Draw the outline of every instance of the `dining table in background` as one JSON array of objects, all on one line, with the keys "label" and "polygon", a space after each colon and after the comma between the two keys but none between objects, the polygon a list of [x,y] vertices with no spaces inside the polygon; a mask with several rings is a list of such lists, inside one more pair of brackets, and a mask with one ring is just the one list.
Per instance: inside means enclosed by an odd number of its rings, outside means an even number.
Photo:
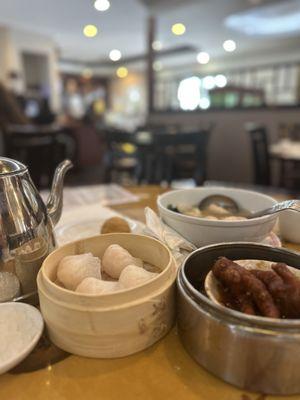
[{"label": "dining table in background", "polygon": [[[300,400],[300,395],[285,397],[250,393],[232,386],[215,377],[197,364],[185,351],[178,337],[175,326],[163,339],[145,351],[127,357],[116,359],[94,359],[76,356],[65,353],[51,344],[45,335],[33,353],[17,367],[8,373],[0,376],[0,399],[10,400],[93,400],[97,399],[110,400],[205,400],[277,400],[290,399]],[[156,197],[167,190],[158,186],[140,186],[127,189],[136,197],[134,201],[111,206],[112,209],[138,221],[144,221],[144,207],[148,206],[156,210]],[[284,246],[300,251],[300,246],[284,243]]]}]

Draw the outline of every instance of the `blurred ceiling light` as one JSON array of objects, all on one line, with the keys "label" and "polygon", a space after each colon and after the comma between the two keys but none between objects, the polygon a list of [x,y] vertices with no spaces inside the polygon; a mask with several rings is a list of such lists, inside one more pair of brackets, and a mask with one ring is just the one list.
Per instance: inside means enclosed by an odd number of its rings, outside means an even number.
[{"label": "blurred ceiling light", "polygon": [[177,23],[172,25],[172,33],[175,35],[183,35],[185,33],[186,29],[185,25],[181,23]]},{"label": "blurred ceiling light", "polygon": [[162,65],[161,61],[155,61],[153,64],[153,69],[157,72],[162,70]]},{"label": "blurred ceiling light", "polygon": [[200,102],[200,86],[201,82],[199,78],[195,76],[189,78],[187,78],[181,81],[179,85],[178,90],[177,96],[180,104],[180,108],[184,110],[194,110],[199,106]]},{"label": "blurred ceiling light", "polygon": [[226,40],[225,42],[224,40],[223,46],[224,50],[228,52],[232,52],[236,50],[236,43],[232,40]]},{"label": "blurred ceiling light", "polygon": [[83,30],[83,33],[86,37],[91,38],[95,37],[97,35],[98,31],[97,27],[95,25],[89,24],[90,25],[86,25]]},{"label": "blurred ceiling light", "polygon": [[107,11],[110,7],[110,2],[107,0],[96,0],[94,3],[94,8],[99,11]]},{"label": "blurred ceiling light", "polygon": [[197,56],[197,62],[201,64],[207,64],[209,62],[210,58],[209,54],[206,52],[199,52]]},{"label": "blurred ceiling light", "polygon": [[199,105],[201,109],[208,109],[210,106],[210,100],[208,98],[204,97],[200,99]]},{"label": "blurred ceiling light", "polygon": [[92,75],[93,77],[93,72],[90,68],[86,68],[82,71],[81,76],[85,79],[91,79]]},{"label": "blurred ceiling light", "polygon": [[116,49],[112,49],[114,50],[111,50],[109,54],[109,58],[113,61],[117,61],[121,59],[122,55],[120,51],[121,50]]},{"label": "blurred ceiling light", "polygon": [[152,42],[152,46],[153,50],[158,51],[162,50],[162,45],[161,41],[157,40]]},{"label": "blurred ceiling light", "polygon": [[285,0],[280,2],[271,2],[268,4],[254,8],[228,16],[225,20],[226,27],[250,35],[283,35],[287,36],[292,34],[297,35],[300,31],[300,0]]},{"label": "blurred ceiling light", "polygon": [[209,90],[213,89],[215,86],[215,80],[213,76],[207,76],[203,78],[203,85],[204,89]]},{"label": "blurred ceiling light", "polygon": [[120,78],[124,78],[128,76],[128,69],[125,67],[119,67],[116,72],[116,75]]},{"label": "blurred ceiling light", "polygon": [[224,75],[220,74],[215,77],[215,85],[220,88],[222,88],[226,86],[227,84],[227,79]]}]

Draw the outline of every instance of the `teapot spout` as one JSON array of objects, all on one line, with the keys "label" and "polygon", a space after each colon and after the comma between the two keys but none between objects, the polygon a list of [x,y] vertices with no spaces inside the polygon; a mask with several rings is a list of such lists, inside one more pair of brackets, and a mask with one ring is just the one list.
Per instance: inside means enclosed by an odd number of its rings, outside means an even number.
[{"label": "teapot spout", "polygon": [[47,211],[50,218],[54,226],[57,224],[61,216],[63,203],[63,183],[66,172],[74,166],[70,160],[65,160],[59,164],[55,171],[55,172],[52,184],[51,192],[48,199],[47,204]]}]

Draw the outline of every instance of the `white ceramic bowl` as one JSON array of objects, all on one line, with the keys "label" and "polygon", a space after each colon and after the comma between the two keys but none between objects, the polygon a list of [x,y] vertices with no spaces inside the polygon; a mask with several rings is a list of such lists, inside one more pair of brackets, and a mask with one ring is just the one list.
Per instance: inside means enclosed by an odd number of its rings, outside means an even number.
[{"label": "white ceramic bowl", "polygon": [[[2,329],[0,334],[0,338],[2,345],[7,341],[3,337],[9,338],[9,343],[4,344],[7,352],[6,355],[1,353],[0,364],[0,374],[4,373],[16,366],[27,357],[37,344],[43,332],[44,324],[41,313],[34,307],[28,304],[14,302],[0,303],[0,323],[5,319],[5,324]],[[22,316],[21,327],[19,321],[19,327],[17,322],[7,321],[7,313],[9,313],[12,318],[15,312],[19,312]],[[30,325],[30,332],[28,332],[28,328]]]},{"label": "white ceramic bowl", "polygon": [[[125,233],[121,234],[116,233],[96,236],[67,244],[52,252],[45,260],[39,272],[37,280],[41,311],[43,315],[50,338],[57,346],[68,352],[79,355],[98,358],[112,358],[125,356],[147,348],[164,336],[169,330],[174,322],[175,314],[175,289],[176,269],[175,262],[168,248],[157,240],[144,236]],[[94,255],[102,258],[104,252],[110,244],[118,244],[127,249],[132,255],[158,267],[162,271],[159,275],[145,283],[134,288],[107,294],[97,295],[87,295],[67,290],[55,284],[57,264],[65,256],[90,252]]]},{"label": "white ceramic bowl", "polygon": [[157,202],[160,215],[164,222],[192,243],[199,247],[210,244],[225,242],[243,241],[254,242],[259,242],[266,238],[272,230],[276,222],[277,218],[276,214],[247,220],[237,221],[212,220],[183,215],[172,211],[167,208],[170,204],[174,206],[181,204],[192,206],[199,204],[201,200],[210,195],[219,194],[228,196],[235,200],[242,208],[254,212],[273,206],[277,202],[273,198],[257,192],[233,188],[213,187],[202,187],[200,188],[188,189],[171,191],[159,196]]},{"label": "white ceramic bowl", "polygon": [[289,210],[285,210],[287,211],[280,212],[279,215],[279,226],[281,238],[287,241],[294,243],[300,244],[300,213],[295,211]]}]

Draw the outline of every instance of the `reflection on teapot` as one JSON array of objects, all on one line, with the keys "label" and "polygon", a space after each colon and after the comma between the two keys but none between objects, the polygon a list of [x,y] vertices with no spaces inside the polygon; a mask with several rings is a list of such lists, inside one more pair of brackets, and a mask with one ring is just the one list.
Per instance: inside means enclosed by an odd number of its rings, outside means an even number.
[{"label": "reflection on teapot", "polygon": [[55,240],[53,232],[53,228],[61,216],[63,199],[63,181],[66,171],[72,167],[71,161],[65,160],[58,166],[55,172],[51,192],[46,206],[43,202],[31,179],[26,166],[19,162],[11,159],[0,157],[0,302],[19,299],[24,300],[36,294],[36,278],[38,271],[47,255],[55,248]]}]

